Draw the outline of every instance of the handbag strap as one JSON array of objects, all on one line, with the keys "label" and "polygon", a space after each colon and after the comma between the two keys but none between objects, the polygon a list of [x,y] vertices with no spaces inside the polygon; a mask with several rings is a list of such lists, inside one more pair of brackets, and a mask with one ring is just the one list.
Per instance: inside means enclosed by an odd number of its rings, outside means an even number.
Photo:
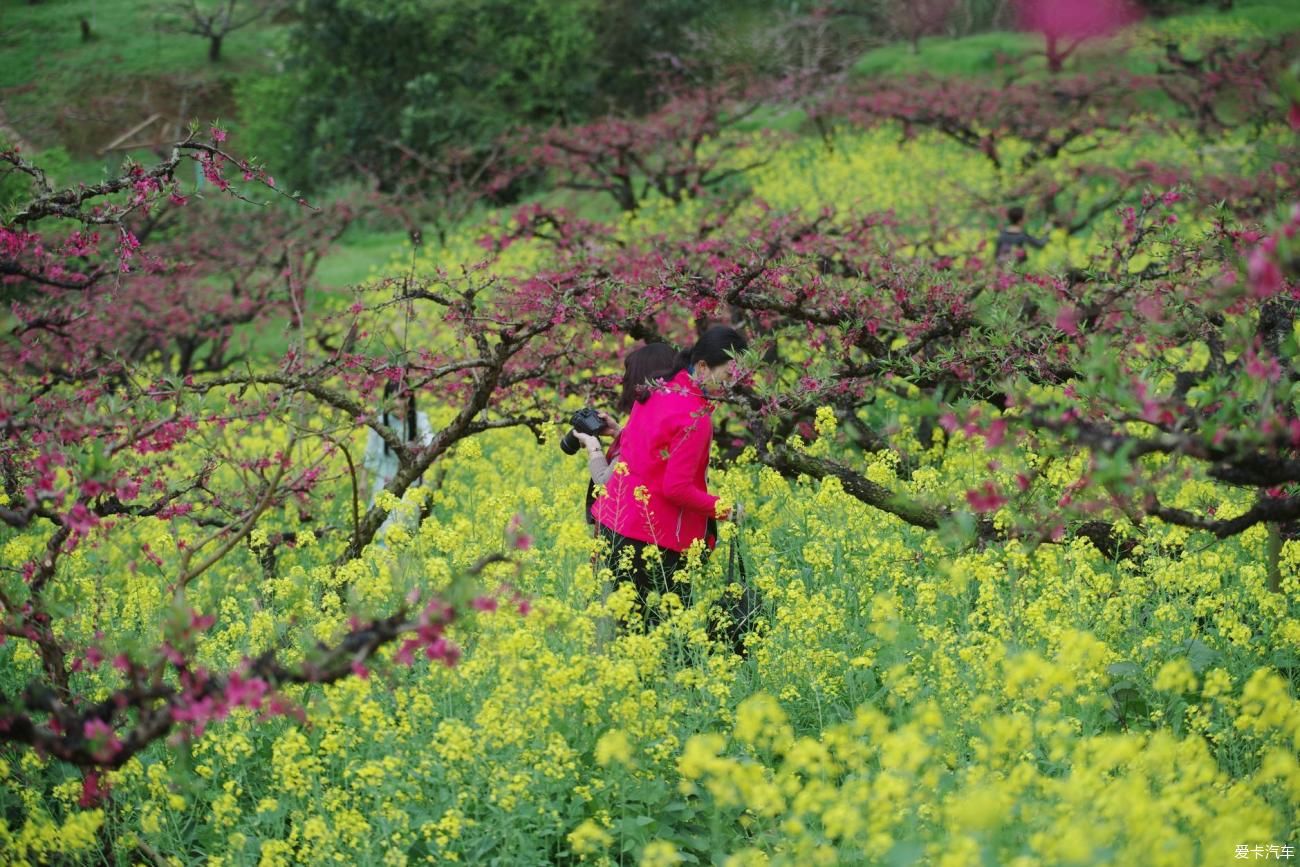
[{"label": "handbag strap", "polygon": [[729,542],[728,559],[726,577],[729,584],[733,582],[739,583],[748,590],[747,572],[739,543],[739,538],[742,528],[738,525]]}]

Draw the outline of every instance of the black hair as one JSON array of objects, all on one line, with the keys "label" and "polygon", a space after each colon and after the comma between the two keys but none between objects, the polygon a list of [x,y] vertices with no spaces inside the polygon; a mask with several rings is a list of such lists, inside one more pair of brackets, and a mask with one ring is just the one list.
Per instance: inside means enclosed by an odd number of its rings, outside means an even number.
[{"label": "black hair", "polygon": [[[390,379],[386,382],[383,393],[385,404],[395,395],[404,396],[409,398],[406,420],[406,432],[405,441],[410,442],[416,440],[418,433],[416,403],[414,391],[410,390],[403,378],[400,394],[397,381]],[[382,414],[382,422],[385,427],[389,427],[389,411],[385,409]],[[390,448],[386,440],[384,444],[385,454],[389,453]]]},{"label": "black hair", "polygon": [[647,401],[650,393],[648,386],[656,380],[667,379],[673,375],[678,353],[666,343],[658,342],[646,344],[630,353],[625,360],[625,371],[620,399],[617,405],[618,410],[623,413],[630,412],[634,403]]},{"label": "black hair", "polygon": [[1013,205],[1008,208],[1006,213],[1008,220],[1011,224],[1019,224],[1023,221],[1025,212],[1023,207],[1019,205]]},{"label": "black hair", "polygon": [[744,351],[748,345],[747,340],[733,327],[722,325],[714,325],[705,330],[692,348],[683,350],[679,353],[674,373],[683,370],[693,370],[698,363],[703,361],[710,367],[718,367],[727,363],[734,356]]}]

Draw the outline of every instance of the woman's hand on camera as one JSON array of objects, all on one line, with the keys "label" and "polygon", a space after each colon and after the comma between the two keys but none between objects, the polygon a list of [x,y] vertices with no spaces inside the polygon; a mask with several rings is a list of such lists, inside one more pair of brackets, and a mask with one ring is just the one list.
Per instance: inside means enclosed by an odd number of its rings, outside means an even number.
[{"label": "woman's hand on camera", "polygon": [[597,410],[597,415],[601,418],[605,425],[601,432],[611,436],[617,436],[622,429],[615,419],[606,412]]},{"label": "woman's hand on camera", "polygon": [[731,506],[725,508],[720,512],[716,516],[718,520],[727,520],[737,522],[743,519],[745,513],[740,503],[736,503]]},{"label": "woman's hand on camera", "polygon": [[603,453],[603,449],[600,442],[595,436],[574,430],[573,434],[578,441],[590,452]]}]

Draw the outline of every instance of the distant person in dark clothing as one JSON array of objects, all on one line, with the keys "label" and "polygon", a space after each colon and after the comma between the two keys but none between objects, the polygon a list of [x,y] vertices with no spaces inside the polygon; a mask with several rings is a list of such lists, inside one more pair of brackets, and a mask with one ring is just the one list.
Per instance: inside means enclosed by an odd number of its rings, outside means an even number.
[{"label": "distant person in dark clothing", "polygon": [[1044,248],[1047,238],[1034,238],[1023,229],[1024,209],[1020,206],[1011,206],[1007,211],[1008,224],[1000,230],[995,243],[995,260],[1002,264],[1008,261],[1022,261],[1026,255],[1025,246],[1031,246],[1037,249]]}]

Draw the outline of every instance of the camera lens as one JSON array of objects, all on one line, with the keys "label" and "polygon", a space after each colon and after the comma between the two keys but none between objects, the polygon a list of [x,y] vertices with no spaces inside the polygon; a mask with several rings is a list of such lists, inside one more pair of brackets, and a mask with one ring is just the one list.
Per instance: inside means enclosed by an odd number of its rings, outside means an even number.
[{"label": "camera lens", "polygon": [[574,431],[570,430],[560,441],[560,447],[565,454],[571,455],[576,454],[580,447],[580,443],[577,438]]}]

